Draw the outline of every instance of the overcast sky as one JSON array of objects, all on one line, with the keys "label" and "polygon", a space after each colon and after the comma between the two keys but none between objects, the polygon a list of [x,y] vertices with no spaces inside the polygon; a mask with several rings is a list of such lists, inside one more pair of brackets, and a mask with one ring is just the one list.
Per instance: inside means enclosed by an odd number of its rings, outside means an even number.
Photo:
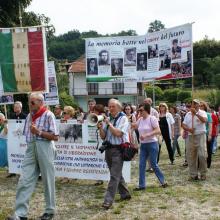
[{"label": "overcast sky", "polygon": [[94,30],[101,34],[116,33],[125,30],[134,29],[140,36],[146,33],[150,23],[156,19],[162,21],[166,28],[173,27],[187,23],[195,22],[193,26],[193,41],[202,40],[206,34],[210,38],[215,38],[216,40],[220,40],[220,0],[186,0],[182,1],[174,0],[95,0],[32,0],[32,3],[26,11],[33,11],[36,13],[44,14],[50,18],[52,23],[56,29],[56,35],[62,34],[74,29],[81,31],[79,32],[85,31]]}]

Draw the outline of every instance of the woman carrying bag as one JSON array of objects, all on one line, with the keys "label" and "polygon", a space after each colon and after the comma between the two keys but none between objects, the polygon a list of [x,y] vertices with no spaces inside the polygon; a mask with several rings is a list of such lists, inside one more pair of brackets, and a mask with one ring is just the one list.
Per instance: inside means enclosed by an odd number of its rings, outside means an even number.
[{"label": "woman carrying bag", "polygon": [[145,180],[146,168],[146,161],[149,159],[150,162],[154,172],[158,179],[162,187],[167,187],[164,176],[157,163],[158,148],[158,144],[157,135],[160,134],[160,130],[157,118],[153,116],[150,115],[150,105],[148,104],[141,104],[139,107],[140,117],[137,122],[132,124],[133,128],[138,128],[138,129],[140,136],[140,141],[141,145],[140,147],[139,168],[139,187],[134,189],[136,190],[135,191],[145,190],[146,186]]}]

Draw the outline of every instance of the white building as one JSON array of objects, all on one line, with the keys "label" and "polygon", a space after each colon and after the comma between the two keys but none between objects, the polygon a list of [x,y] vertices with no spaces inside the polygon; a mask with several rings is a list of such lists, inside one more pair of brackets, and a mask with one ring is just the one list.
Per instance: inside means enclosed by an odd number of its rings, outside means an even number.
[{"label": "white building", "polygon": [[108,100],[111,98],[115,98],[119,100],[123,103],[127,103],[136,104],[143,99],[142,92],[142,84],[134,82],[127,82],[123,83],[119,82],[109,82],[91,83],[87,83],[86,78],[86,63],[85,57],[81,57],[74,62],[73,62],[69,68],[68,72],[69,76],[69,94],[74,97],[75,100],[79,105],[85,112],[87,109],[87,101],[92,98],[94,98],[98,104],[107,105]]}]

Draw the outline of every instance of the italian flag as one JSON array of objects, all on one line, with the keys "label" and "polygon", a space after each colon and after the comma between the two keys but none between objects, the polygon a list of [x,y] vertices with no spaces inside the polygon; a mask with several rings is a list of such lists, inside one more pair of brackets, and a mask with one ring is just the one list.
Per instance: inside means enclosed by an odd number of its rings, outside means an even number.
[{"label": "italian flag", "polygon": [[40,28],[18,28],[14,29],[0,29],[0,90],[3,90],[4,93],[23,93],[35,91],[43,91],[47,90],[46,65],[47,65],[46,58],[46,49],[44,33],[44,29]]}]

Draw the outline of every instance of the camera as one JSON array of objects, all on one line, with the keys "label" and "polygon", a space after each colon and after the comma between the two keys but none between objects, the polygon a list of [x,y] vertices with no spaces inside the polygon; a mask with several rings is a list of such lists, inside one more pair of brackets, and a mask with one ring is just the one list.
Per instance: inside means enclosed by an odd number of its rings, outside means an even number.
[{"label": "camera", "polygon": [[106,140],[105,142],[104,140],[100,148],[99,149],[99,150],[102,154],[107,148],[111,147],[111,143],[110,142]]}]

